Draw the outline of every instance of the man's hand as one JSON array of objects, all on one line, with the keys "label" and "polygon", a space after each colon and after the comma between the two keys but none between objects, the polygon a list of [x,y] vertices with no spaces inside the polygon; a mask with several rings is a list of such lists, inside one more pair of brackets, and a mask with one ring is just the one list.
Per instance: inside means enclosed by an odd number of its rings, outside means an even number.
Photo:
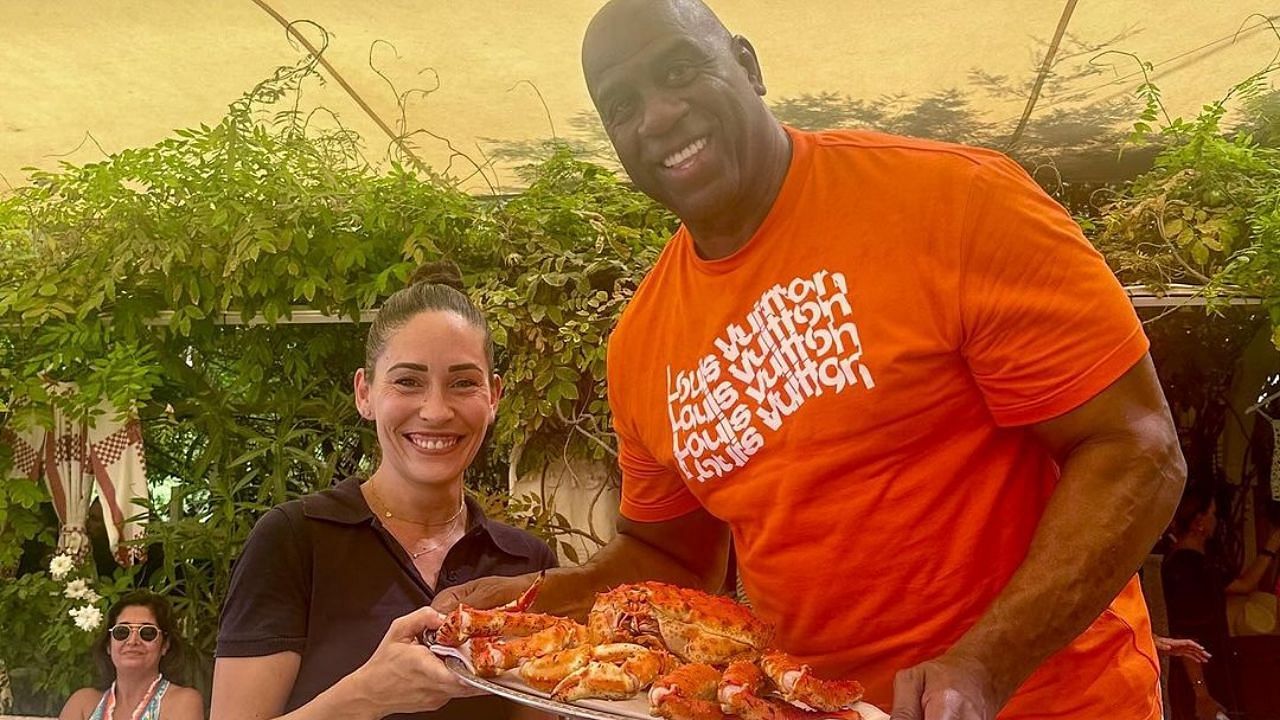
[{"label": "man's hand", "polygon": [[513,577],[493,576],[482,578],[450,588],[438,594],[430,606],[442,614],[446,614],[462,604],[481,609],[493,608],[515,601],[537,578],[540,574],[536,572]]},{"label": "man's hand", "polygon": [[944,655],[899,672],[895,677],[893,706],[891,720],[992,720],[1008,698],[999,696],[992,683],[988,673],[977,661]]},{"label": "man's hand", "polygon": [[[618,521],[618,535],[581,567],[549,569],[530,610],[584,621],[593,605],[596,593],[621,584],[653,580],[713,591],[723,584],[726,573],[730,541],[728,525],[699,508],[671,520],[649,523],[631,521],[621,516]],[[479,608],[492,608],[512,602],[533,583],[539,573],[530,573],[522,576],[482,578],[441,592],[431,604],[437,610],[446,614],[462,603]]]},{"label": "man's hand", "polygon": [[444,616],[428,606],[393,621],[383,639],[367,662],[341,681],[354,696],[367,700],[371,708],[377,708],[379,716],[402,712],[416,712],[436,710],[453,698],[484,693],[462,683],[455,674],[447,669],[439,658],[417,640],[423,631],[439,628]]}]

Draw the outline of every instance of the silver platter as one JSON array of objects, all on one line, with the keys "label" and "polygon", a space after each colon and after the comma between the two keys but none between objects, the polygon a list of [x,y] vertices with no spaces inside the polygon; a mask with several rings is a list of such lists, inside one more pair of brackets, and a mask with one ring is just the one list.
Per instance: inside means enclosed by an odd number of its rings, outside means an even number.
[{"label": "silver platter", "polygon": [[[472,673],[462,659],[453,655],[441,657],[445,666],[457,675],[461,681],[473,687],[533,708],[570,718],[580,718],[588,720],[652,720],[645,691],[631,700],[617,701],[591,699],[568,703],[557,701],[527,685],[514,671],[509,671],[496,678],[481,678]],[[852,708],[860,712],[864,720],[888,720],[890,716],[869,703],[861,702]],[[820,718],[821,714],[815,713],[815,717]]]},{"label": "silver platter", "polygon": [[588,720],[653,720],[648,711],[647,692],[628,701],[585,700],[569,703],[553,700],[546,694],[533,689],[523,682],[515,673],[510,671],[497,678],[480,678],[470,671],[461,659],[451,656],[443,658],[445,665],[458,676],[461,681],[473,687],[536,709],[570,718],[582,718]]}]

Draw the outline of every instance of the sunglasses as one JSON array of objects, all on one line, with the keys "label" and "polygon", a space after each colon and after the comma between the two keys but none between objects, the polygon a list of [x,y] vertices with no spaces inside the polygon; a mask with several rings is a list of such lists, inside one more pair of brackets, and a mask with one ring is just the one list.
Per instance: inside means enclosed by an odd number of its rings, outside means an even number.
[{"label": "sunglasses", "polygon": [[156,640],[160,634],[160,630],[156,625],[150,624],[118,623],[109,629],[110,637],[115,640],[121,642],[127,641],[136,629],[140,639],[144,642],[150,643]]}]

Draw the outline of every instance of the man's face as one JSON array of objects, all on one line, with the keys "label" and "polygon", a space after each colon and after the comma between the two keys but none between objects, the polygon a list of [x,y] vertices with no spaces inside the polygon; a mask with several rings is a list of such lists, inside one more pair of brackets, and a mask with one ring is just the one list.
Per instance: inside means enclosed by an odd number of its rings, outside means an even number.
[{"label": "man's face", "polygon": [[588,30],[583,49],[583,65],[589,90],[606,130],[625,169],[638,188],[672,210],[686,222],[713,221],[739,211],[744,200],[757,194],[756,184],[768,181],[762,162],[771,127],[760,99],[764,91],[754,54],[746,42],[729,36],[719,24],[671,10],[666,1],[620,4],[605,9]]}]

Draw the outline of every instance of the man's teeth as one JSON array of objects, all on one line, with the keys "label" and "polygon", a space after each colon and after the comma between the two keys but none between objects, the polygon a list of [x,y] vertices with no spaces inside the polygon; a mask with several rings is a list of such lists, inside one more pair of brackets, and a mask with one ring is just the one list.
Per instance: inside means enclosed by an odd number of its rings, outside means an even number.
[{"label": "man's teeth", "polygon": [[699,138],[683,149],[667,157],[664,161],[664,167],[671,168],[684,162],[698,153],[706,146],[706,138]]},{"label": "man's teeth", "polygon": [[457,438],[442,439],[438,438],[427,438],[416,436],[409,436],[410,441],[417,446],[425,449],[434,450],[442,450],[451,447],[457,443]]}]

